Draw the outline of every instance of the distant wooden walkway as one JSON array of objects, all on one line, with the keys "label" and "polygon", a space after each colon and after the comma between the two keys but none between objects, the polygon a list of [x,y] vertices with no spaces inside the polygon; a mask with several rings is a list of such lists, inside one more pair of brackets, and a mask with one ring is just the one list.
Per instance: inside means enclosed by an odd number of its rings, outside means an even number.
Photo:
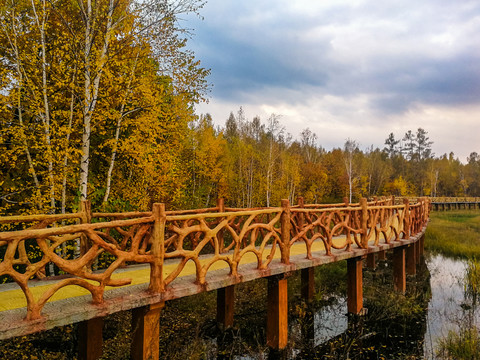
[{"label": "distant wooden walkway", "polygon": [[25,229],[0,232],[0,275],[14,281],[0,286],[0,340],[80,321],[80,358],[99,358],[102,338],[98,334],[105,315],[134,308],[135,333],[131,356],[136,359],[155,358],[158,348],[158,324],[160,311],[165,301],[206,291],[217,289],[217,319],[222,328],[233,325],[233,293],[235,284],[264,277],[269,281],[269,307],[279,310],[270,312],[267,327],[267,343],[275,349],[286,346],[286,283],[289,272],[302,270],[302,291],[307,299],[313,296],[313,267],[327,263],[348,260],[348,312],[359,314],[363,307],[361,272],[362,259],[366,256],[369,266],[374,266],[376,253],[382,259],[386,250],[394,249],[394,288],[405,292],[405,273],[413,273],[423,248],[423,236],[428,219],[429,201],[423,198],[412,204],[407,200],[401,205],[395,205],[393,198],[370,202],[363,199],[359,204],[304,205],[301,198],[298,205],[291,206],[285,199],[279,208],[240,209],[226,208],[220,199],[216,208],[174,212],[167,212],[162,204],[155,204],[152,212],[110,213],[93,213],[86,201],[78,213],[65,215],[39,215],[0,218],[0,225]]},{"label": "distant wooden walkway", "polygon": [[470,209],[480,209],[480,198],[476,197],[439,197],[435,198],[431,198],[431,202],[432,210],[441,211],[451,210]]}]

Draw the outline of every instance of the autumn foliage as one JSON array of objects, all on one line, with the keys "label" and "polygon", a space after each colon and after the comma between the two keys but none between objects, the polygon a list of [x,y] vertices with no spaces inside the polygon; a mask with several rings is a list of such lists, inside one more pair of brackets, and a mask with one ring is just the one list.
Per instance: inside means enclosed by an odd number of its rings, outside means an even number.
[{"label": "autumn foliage", "polygon": [[[305,129],[297,139],[286,133],[279,116],[273,114],[267,119],[247,119],[242,109],[230,115],[223,127],[217,127],[209,115],[195,115],[195,104],[206,99],[209,87],[206,79],[209,73],[187,48],[188,29],[180,25],[179,14],[199,12],[204,1],[192,0],[157,1],[153,0],[6,0],[0,3],[0,168],[0,209],[2,214],[39,212],[52,213],[74,211],[80,199],[90,198],[93,207],[107,210],[150,209],[153,202],[165,202],[169,208],[193,208],[213,206],[217,197],[224,197],[230,207],[274,206],[287,197],[292,203],[301,195],[307,203],[332,202],[378,195],[480,196],[480,155],[472,152],[467,164],[462,164],[453,154],[434,157],[426,130],[408,131],[400,142],[390,133],[383,150],[373,147],[362,149],[355,140],[349,139],[337,148],[325,151],[312,131]],[[217,124],[225,119],[214,119]]]}]

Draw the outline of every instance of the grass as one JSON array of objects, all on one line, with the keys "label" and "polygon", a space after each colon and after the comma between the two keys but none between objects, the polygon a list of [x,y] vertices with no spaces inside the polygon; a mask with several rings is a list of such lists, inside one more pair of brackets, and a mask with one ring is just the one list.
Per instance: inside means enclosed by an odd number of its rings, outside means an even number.
[{"label": "grass", "polygon": [[439,342],[439,348],[437,354],[441,359],[472,360],[480,360],[480,338],[478,330],[475,326],[469,328],[463,329],[458,333],[455,331],[450,331],[446,337]]},{"label": "grass", "polygon": [[426,248],[434,253],[440,253],[446,256],[457,258],[480,258],[480,212],[469,210],[458,210],[460,211],[436,212],[431,212],[430,217],[430,222],[427,228],[425,244]]}]

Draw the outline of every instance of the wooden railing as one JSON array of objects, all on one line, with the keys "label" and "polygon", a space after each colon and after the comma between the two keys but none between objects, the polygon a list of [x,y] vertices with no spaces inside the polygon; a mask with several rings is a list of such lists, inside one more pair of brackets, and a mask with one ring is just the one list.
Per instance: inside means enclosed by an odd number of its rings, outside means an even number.
[{"label": "wooden railing", "polygon": [[[299,205],[291,206],[287,200],[282,201],[281,207],[248,209],[225,208],[221,200],[215,208],[181,211],[165,211],[164,204],[154,204],[151,212],[108,213],[93,213],[87,201],[83,203],[78,213],[62,215],[9,216],[0,218],[0,223],[23,229],[0,232],[0,279],[17,283],[26,297],[27,320],[41,319],[44,305],[61,289],[73,285],[83,287],[91,293],[93,303],[100,304],[104,301],[105,288],[123,286],[131,283],[129,278],[111,278],[117,269],[134,264],[150,264],[149,292],[160,294],[168,290],[170,284],[177,279],[189,261],[195,263],[195,283],[202,286],[207,282],[206,277],[213,265],[219,262],[227,263],[231,277],[239,276],[241,262],[247,253],[255,254],[257,270],[267,270],[273,259],[279,255],[282,263],[289,264],[291,247],[303,243],[305,258],[313,258],[312,243],[322,241],[325,255],[331,255],[334,248],[346,251],[406,239],[421,231],[428,221],[430,204],[428,198],[421,198],[413,205],[406,199],[402,205],[395,205],[393,198],[370,202],[363,199],[357,204],[305,205],[300,200]],[[33,278],[44,278],[47,274],[59,280],[46,287],[40,295],[34,296],[30,284]],[[164,270],[164,264],[175,263],[174,269],[167,274]]]}]

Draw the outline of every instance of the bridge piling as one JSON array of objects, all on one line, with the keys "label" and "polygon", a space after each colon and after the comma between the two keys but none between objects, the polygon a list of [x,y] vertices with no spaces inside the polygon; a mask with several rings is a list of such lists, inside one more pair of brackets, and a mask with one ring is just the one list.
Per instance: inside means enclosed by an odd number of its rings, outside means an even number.
[{"label": "bridge piling", "polygon": [[408,275],[415,275],[416,273],[416,266],[417,262],[416,258],[417,248],[416,243],[405,246],[407,247],[406,248],[406,270]]},{"label": "bridge piling", "polygon": [[267,309],[267,344],[270,348],[278,350],[284,349],[286,347],[288,340],[288,302],[287,279],[284,275],[279,276],[274,276],[268,277]]},{"label": "bridge piling", "polygon": [[131,354],[131,360],[155,360],[159,359],[159,345],[160,317],[161,311],[165,305],[165,301],[152,305],[136,308],[132,310],[132,329],[133,333],[132,337]]},{"label": "bridge piling", "polygon": [[226,287],[217,289],[217,326],[223,331],[233,326],[234,316],[234,306],[235,290],[235,286],[231,285]]},{"label": "bridge piling", "polygon": [[393,255],[393,274],[394,290],[402,293],[406,293],[406,283],[405,260],[405,246],[394,248]]},{"label": "bridge piling", "polygon": [[357,257],[353,258],[347,259],[347,307],[348,313],[355,314],[360,314],[363,308],[363,289],[362,266],[362,257]]},{"label": "bridge piling", "polygon": [[78,360],[97,360],[102,356],[103,352],[102,348],[103,344],[103,336],[102,336],[104,321],[104,317],[99,317],[80,322],[78,326]]},{"label": "bridge piling", "polygon": [[386,260],[386,251],[384,250],[380,251],[378,253],[378,259],[379,261],[383,260]]},{"label": "bridge piling", "polygon": [[367,256],[366,262],[367,268],[371,269],[375,269],[376,267],[375,253],[368,253]]},{"label": "bridge piling", "polygon": [[424,255],[424,246],[425,236],[423,233],[419,240],[419,254],[420,256],[418,257],[423,257]]},{"label": "bridge piling", "polygon": [[314,267],[311,267],[307,268],[301,269],[301,294],[303,298],[307,303],[312,302],[313,299],[315,295],[315,288]]}]

